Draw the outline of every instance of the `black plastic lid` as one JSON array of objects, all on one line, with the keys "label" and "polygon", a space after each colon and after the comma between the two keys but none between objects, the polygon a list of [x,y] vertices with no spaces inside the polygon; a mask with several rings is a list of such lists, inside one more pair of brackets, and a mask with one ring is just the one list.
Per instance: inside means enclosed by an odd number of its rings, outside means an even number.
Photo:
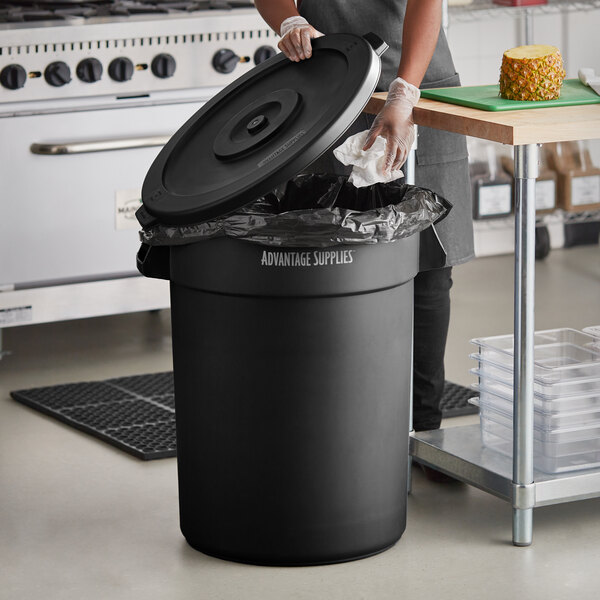
[{"label": "black plastic lid", "polygon": [[143,207],[138,211],[138,219],[145,226],[157,221],[174,226],[204,221],[230,212],[265,194],[303,170],[334,144],[362,111],[376,87],[381,69],[379,57],[388,46],[376,36],[370,33],[363,37],[347,34],[334,34],[313,40],[313,57],[297,63],[280,54],[262,63],[221,91],[188,120],[163,148],[148,172],[142,190]]}]

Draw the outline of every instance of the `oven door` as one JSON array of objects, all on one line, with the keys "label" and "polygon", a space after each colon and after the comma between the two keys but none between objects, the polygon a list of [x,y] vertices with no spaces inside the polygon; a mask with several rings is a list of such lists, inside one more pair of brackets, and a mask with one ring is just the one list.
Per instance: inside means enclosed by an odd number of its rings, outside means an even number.
[{"label": "oven door", "polygon": [[162,145],[201,105],[202,101],[182,103],[0,118],[0,179],[2,186],[0,205],[0,290],[17,289],[128,276],[136,272],[136,255],[139,229],[134,214],[140,202],[140,190],[146,173]]}]

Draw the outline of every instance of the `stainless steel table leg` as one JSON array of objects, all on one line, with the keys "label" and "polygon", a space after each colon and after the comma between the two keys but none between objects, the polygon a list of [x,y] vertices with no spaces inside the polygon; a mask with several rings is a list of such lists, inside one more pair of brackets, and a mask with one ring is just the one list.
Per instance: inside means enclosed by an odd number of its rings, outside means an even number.
[{"label": "stainless steel table leg", "polygon": [[[416,179],[415,166],[416,168],[416,152],[418,135],[418,127],[415,125],[415,140],[403,167],[406,184],[415,185]],[[412,378],[412,367],[413,359],[411,346],[411,370],[410,399],[409,431],[412,435],[413,431],[413,414],[412,401],[413,397]],[[408,494],[411,494],[412,484],[412,457],[409,451],[408,460],[407,489]],[[414,335],[414,309],[412,321],[413,323],[413,337]]]},{"label": "stainless steel table leg", "polygon": [[528,546],[532,541],[533,508],[535,501],[535,486],[533,478],[533,371],[535,238],[535,184],[539,169],[538,164],[539,150],[536,143],[514,147],[515,171],[515,205],[514,342],[513,481],[513,545]]}]

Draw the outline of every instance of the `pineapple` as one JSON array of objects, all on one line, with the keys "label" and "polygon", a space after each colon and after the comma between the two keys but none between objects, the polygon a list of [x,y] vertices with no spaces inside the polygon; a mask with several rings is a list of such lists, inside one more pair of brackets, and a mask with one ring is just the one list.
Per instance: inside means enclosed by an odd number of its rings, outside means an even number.
[{"label": "pineapple", "polygon": [[524,101],[533,101],[558,99],[563,80],[566,75],[559,49],[549,45],[526,45],[507,50],[503,55],[500,73],[500,96],[505,99]]}]

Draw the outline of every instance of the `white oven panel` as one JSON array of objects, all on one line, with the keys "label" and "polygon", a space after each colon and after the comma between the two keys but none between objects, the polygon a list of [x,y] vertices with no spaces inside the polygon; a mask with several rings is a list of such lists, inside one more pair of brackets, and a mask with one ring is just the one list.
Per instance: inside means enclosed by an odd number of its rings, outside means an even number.
[{"label": "white oven panel", "polygon": [[36,155],[31,152],[31,144],[82,144],[90,142],[110,145],[114,142],[170,136],[201,106],[202,102],[16,117],[0,119],[0,178],[1,186],[0,209],[0,289],[35,287],[41,283],[60,283],[107,278],[114,275],[136,272],[135,257],[139,243],[137,230],[123,226],[116,213],[118,206],[128,206],[124,197],[131,199],[132,190],[140,189],[149,166],[159,151],[160,146],[87,152],[70,155]]}]

